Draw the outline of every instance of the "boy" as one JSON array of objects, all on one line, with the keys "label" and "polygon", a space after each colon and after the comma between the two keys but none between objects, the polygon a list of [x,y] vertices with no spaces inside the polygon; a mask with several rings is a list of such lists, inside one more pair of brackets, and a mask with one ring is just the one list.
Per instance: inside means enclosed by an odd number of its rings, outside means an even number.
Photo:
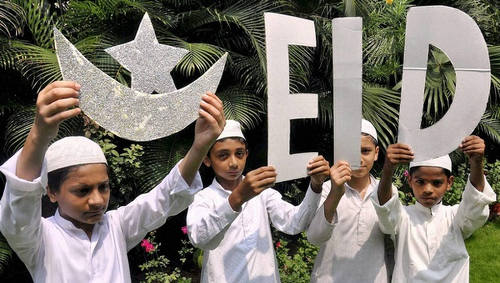
[{"label": "boy", "polygon": [[417,201],[414,205],[403,207],[398,197],[398,193],[392,190],[390,184],[395,165],[413,160],[413,153],[408,145],[402,144],[393,144],[388,147],[387,154],[378,191],[378,195],[374,195],[373,200],[379,219],[379,223],[382,231],[393,236],[396,244],[395,265],[392,282],[469,282],[469,257],[466,250],[464,240],[485,223],[489,213],[488,204],[496,199],[495,194],[483,174],[484,141],[476,136],[468,136],[461,142],[460,149],[468,156],[470,167],[470,175],[459,205],[449,206],[442,205],[441,200],[446,191],[451,188],[453,181],[451,161],[448,155],[442,157],[421,162],[410,162],[410,173],[408,177],[408,182]]},{"label": "boy", "polygon": [[296,234],[304,230],[311,220],[320,198],[321,186],[329,171],[329,163],[320,155],[308,163],[308,173],[311,177],[311,186],[300,206],[294,206],[283,200],[280,193],[270,188],[275,181],[276,173],[272,166],[264,166],[250,172],[243,178],[242,174],[248,154],[246,143],[238,122],[228,120],[224,129],[204,160],[204,164],[212,168],[216,175],[212,184],[196,195],[188,210],[187,219],[188,234],[193,245],[205,250],[201,278],[201,282],[213,282],[217,283],[230,282],[240,283],[249,282],[279,282],[279,276],[271,237],[270,222],[279,230],[288,234]]},{"label": "boy", "polygon": [[320,249],[315,261],[314,267],[311,275],[311,282],[388,282],[388,275],[385,258],[384,235],[379,229],[377,215],[369,197],[377,192],[378,181],[369,173],[378,157],[379,150],[376,131],[371,123],[363,119],[361,130],[361,167],[356,170],[351,170],[349,164],[344,161],[336,162],[330,171],[330,182],[324,182],[323,187],[321,205],[307,231],[308,239],[313,244],[320,245]]},{"label": "boy", "polygon": [[[127,252],[139,243],[146,233],[161,226],[168,216],[179,213],[191,203],[194,193],[203,187],[197,171],[203,159],[225,124],[221,101],[210,92],[203,96],[195,129],[195,138],[191,148],[185,157],[155,189],[140,196],[129,204],[116,210],[107,212],[110,191],[106,160],[102,151],[96,143],[84,137],[70,137],[59,140],[48,147],[49,142],[57,135],[59,123],[82,112],[78,107],[78,92],[80,87],[76,82],[52,82],[38,94],[35,121],[21,151],[17,153],[0,168],[7,178],[6,186],[1,200],[0,219],[0,229],[10,245],[27,267],[35,282],[131,282]],[[46,219],[41,217],[41,198],[45,188],[51,201],[59,203],[55,216]]]}]

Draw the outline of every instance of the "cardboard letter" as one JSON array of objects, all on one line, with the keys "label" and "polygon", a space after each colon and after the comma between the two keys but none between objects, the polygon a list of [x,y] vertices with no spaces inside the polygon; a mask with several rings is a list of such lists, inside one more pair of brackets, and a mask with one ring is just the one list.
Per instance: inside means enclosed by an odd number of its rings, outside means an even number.
[{"label": "cardboard letter", "polygon": [[358,17],[347,17],[343,18],[332,19],[333,62],[333,73],[334,141],[334,162],[341,160],[348,161],[352,169],[358,169],[360,165],[360,145],[362,98],[362,18]]},{"label": "cardboard letter", "polygon": [[289,85],[289,66],[288,45],[299,45],[315,47],[316,43],[315,29],[312,21],[289,16],[271,13],[264,13],[265,24],[268,92],[268,164],[274,165],[278,172],[277,182],[285,181],[300,178],[307,176],[306,171],[307,162],[317,154],[317,152],[290,154],[290,120],[304,118],[316,118],[318,114],[318,99],[316,94],[290,94]]},{"label": "cardboard letter", "polygon": [[[463,138],[472,132],[480,120],[485,110],[488,99],[490,87],[490,67],[487,46],[479,28],[471,17],[457,9],[443,6],[412,7],[408,12],[407,19],[403,77],[399,125],[399,142],[409,144],[415,153],[415,161],[421,161],[447,154],[457,148]],[[428,128],[420,129],[424,98],[424,90],[428,56],[429,43],[437,47],[447,54],[453,65],[456,73],[456,89],[452,104],[445,115],[436,123]]]}]

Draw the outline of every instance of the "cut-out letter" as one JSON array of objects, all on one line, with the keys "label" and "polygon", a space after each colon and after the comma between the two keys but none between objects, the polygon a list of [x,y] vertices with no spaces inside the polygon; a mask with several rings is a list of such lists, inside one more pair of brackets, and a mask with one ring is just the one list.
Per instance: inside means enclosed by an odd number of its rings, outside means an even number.
[{"label": "cut-out letter", "polygon": [[[488,99],[490,87],[490,67],[487,46],[479,28],[472,18],[458,9],[442,6],[429,6],[410,8],[407,17],[403,77],[401,98],[398,141],[410,145],[415,153],[415,161],[420,161],[440,156],[449,153],[458,147],[462,139],[473,131],[484,113]],[[424,97],[424,92],[429,44],[439,48],[447,55],[454,67],[456,75],[456,89],[452,104],[445,115],[433,125],[424,129],[420,129]]]},{"label": "cut-out letter", "polygon": [[362,100],[362,18],[358,17],[347,17],[343,18],[337,18],[332,20],[333,65],[333,94],[334,140],[333,144],[334,148],[334,162],[341,160],[348,161],[352,169],[358,169],[360,165],[360,143]]},{"label": "cut-out letter", "polygon": [[290,94],[289,85],[289,64],[288,45],[299,45],[312,47],[316,46],[315,30],[313,21],[290,16],[271,13],[264,13],[266,45],[268,101],[268,164],[275,166],[278,173],[277,182],[306,177],[306,166],[308,161],[315,156],[317,152],[290,154],[290,120],[304,118],[316,118],[318,114],[318,99],[317,94]]}]

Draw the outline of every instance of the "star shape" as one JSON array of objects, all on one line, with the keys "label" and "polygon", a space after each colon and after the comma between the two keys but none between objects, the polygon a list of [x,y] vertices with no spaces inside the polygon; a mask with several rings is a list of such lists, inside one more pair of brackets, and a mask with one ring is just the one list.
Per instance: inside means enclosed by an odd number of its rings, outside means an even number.
[{"label": "star shape", "polygon": [[134,40],[120,45],[105,49],[105,51],[109,54],[124,67],[131,72],[131,88],[135,90],[147,93],[167,93],[177,90],[170,73],[182,57],[188,53],[188,50],[161,44],[157,40],[151,20],[146,12],[141,22]]}]

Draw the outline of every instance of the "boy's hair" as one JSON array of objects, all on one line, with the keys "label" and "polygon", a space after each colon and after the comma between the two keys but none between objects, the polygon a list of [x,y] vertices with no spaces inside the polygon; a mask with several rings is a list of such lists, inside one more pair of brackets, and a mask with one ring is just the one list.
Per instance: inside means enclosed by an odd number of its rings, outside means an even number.
[{"label": "boy's hair", "polygon": [[[414,176],[412,175],[421,167],[423,166],[417,166],[409,168],[409,172],[410,176]],[[443,171],[443,172],[446,176],[448,179],[451,175],[452,177],[451,171],[447,170],[449,169],[441,168]]]},{"label": "boy's hair", "polygon": [[207,156],[210,156],[210,153],[213,148],[214,145],[219,142],[222,142],[228,139],[232,139],[237,140],[245,145],[245,149],[247,150],[248,148],[248,144],[246,140],[246,139],[239,137],[227,137],[216,141],[211,147],[207,153]]},{"label": "boy's hair", "polygon": [[73,165],[75,166],[71,166],[58,169],[55,170],[47,173],[48,182],[48,186],[52,193],[59,193],[61,184],[65,181],[69,173],[74,170],[81,165]]},{"label": "boy's hair", "polygon": [[361,134],[362,136],[366,136],[370,137],[371,140],[375,146],[376,148],[378,145],[378,141],[372,136],[366,133],[362,132]]},{"label": "boy's hair", "polygon": [[[54,193],[59,193],[61,184],[65,181],[69,173],[75,170],[79,167],[88,164],[84,164],[80,165],[75,165],[62,168],[58,169],[55,170],[47,173],[47,183],[50,190]],[[106,163],[106,165],[108,173],[109,175],[109,168]]]}]

